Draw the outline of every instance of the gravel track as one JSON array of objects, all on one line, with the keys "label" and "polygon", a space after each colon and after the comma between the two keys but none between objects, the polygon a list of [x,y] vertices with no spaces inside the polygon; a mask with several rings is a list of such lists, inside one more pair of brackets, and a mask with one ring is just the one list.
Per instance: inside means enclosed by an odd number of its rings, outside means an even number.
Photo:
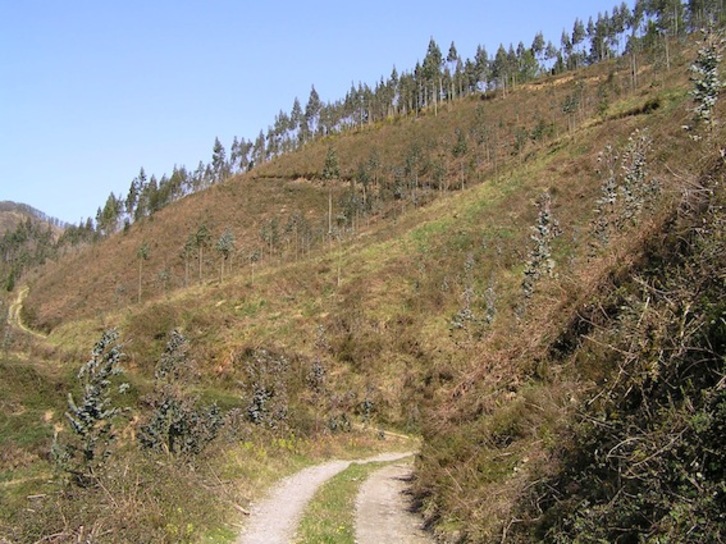
[{"label": "gravel track", "polygon": [[273,487],[266,498],[252,507],[247,524],[240,536],[237,544],[287,544],[291,542],[304,509],[319,487],[329,479],[344,470],[353,463],[387,462],[399,460],[413,455],[412,451],[401,453],[387,453],[366,459],[349,461],[337,460],[307,468],[283,480]]},{"label": "gravel track", "polygon": [[356,544],[367,544],[395,543],[400,544],[430,544],[434,542],[431,536],[422,530],[420,518],[410,512],[410,499],[404,494],[412,473],[411,463],[396,463],[385,467],[373,473],[362,485],[356,501]]}]

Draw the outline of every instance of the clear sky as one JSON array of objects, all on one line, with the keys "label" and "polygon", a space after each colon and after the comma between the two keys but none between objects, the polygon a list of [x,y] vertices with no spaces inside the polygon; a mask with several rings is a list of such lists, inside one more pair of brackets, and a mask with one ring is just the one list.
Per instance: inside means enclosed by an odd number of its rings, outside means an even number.
[{"label": "clear sky", "polygon": [[228,148],[234,135],[251,139],[273,122],[275,114],[282,109],[289,112],[296,95],[304,107],[313,83],[324,102],[344,97],[352,82],[376,83],[381,76],[388,77],[394,64],[400,72],[410,70],[425,54],[430,37],[435,39],[445,55],[453,40],[461,57],[472,58],[479,43],[493,56],[500,42],[530,45],[537,30],[558,47],[563,27],[570,32],[576,16],[584,20],[612,8],[620,0],[448,0],[283,1],[201,0],[0,0],[0,200],[23,202],[59,219],[75,223],[96,213],[111,191],[124,195],[142,165],[148,174],[170,174],[175,164],[194,169],[200,160],[209,163],[215,136]]}]

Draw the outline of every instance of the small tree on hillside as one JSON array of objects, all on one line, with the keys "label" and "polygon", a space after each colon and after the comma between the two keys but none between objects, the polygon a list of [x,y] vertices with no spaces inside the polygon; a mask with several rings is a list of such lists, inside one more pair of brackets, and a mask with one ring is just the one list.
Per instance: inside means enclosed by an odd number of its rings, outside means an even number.
[{"label": "small tree on hillside", "polygon": [[235,248],[235,238],[233,233],[227,228],[217,241],[215,248],[221,255],[220,272],[220,281],[223,281],[225,264],[229,259]]},{"label": "small tree on hillside", "polygon": [[277,217],[272,217],[261,226],[259,235],[264,244],[268,248],[270,257],[274,256],[275,249],[278,245],[280,240],[279,223]]},{"label": "small tree on hillside", "polygon": [[213,178],[215,182],[221,182],[230,175],[230,167],[227,161],[225,148],[216,136],[213,148],[212,160],[211,164],[213,173]]},{"label": "small tree on hillside", "polygon": [[199,274],[199,283],[202,284],[203,272],[203,254],[204,248],[209,246],[211,238],[211,234],[205,224],[201,224],[194,234],[194,244],[198,254]]},{"label": "small tree on hillside", "polygon": [[533,244],[528,260],[525,265],[524,276],[522,283],[522,288],[525,299],[529,299],[533,296],[536,283],[540,280],[543,275],[553,276],[555,263],[552,257],[551,245],[553,240],[561,234],[558,221],[553,216],[551,210],[551,198],[549,191],[545,191],[539,198],[537,202],[538,212],[538,217],[536,225],[532,227],[532,234],[530,238]]},{"label": "small tree on hillside", "polygon": [[326,154],[324,166],[322,172],[322,178],[325,182],[328,188],[328,202],[329,206],[328,213],[328,236],[332,236],[332,181],[340,177],[340,172],[338,160],[335,150],[332,146],[329,146]]},{"label": "small tree on hillside", "polygon": [[138,303],[141,303],[142,293],[142,279],[143,265],[144,261],[149,259],[149,245],[145,242],[137,249],[137,256],[139,263],[138,290]]},{"label": "small tree on hillside", "polygon": [[188,354],[188,345],[184,336],[176,329],[169,334],[169,339],[156,367],[154,377],[154,392],[149,399],[154,408],[152,414],[141,424],[137,438],[143,448],[177,456],[199,454],[215,438],[222,423],[222,417],[216,404],[198,408],[196,399],[187,394],[184,387],[193,377],[193,365]]},{"label": "small tree on hillside", "polygon": [[[82,388],[83,394],[80,402],[76,403],[71,393],[68,394],[68,410],[65,414],[73,435],[66,444],[60,444],[57,435],[51,451],[58,466],[71,475],[75,483],[84,487],[92,485],[111,453],[111,446],[115,436],[113,429],[113,420],[123,409],[113,405],[111,396],[113,377],[121,373],[120,362],[123,357],[121,350],[117,343],[118,333],[114,330],[106,330],[93,348],[91,359],[82,366],[77,376]],[[118,390],[122,393],[128,388],[128,384],[121,384]]]},{"label": "small tree on hillside", "polygon": [[608,243],[612,227],[617,224],[616,205],[618,198],[618,173],[619,155],[609,143],[602,152],[598,156],[598,161],[599,165],[597,171],[603,179],[601,185],[601,194],[600,198],[596,200],[596,205],[595,212],[596,216],[593,222],[593,233],[599,244],[604,245]]},{"label": "small tree on hillside", "polygon": [[180,255],[184,261],[185,273],[184,285],[186,288],[189,284],[189,272],[190,260],[192,259],[196,245],[195,237],[195,233],[190,233],[181,250],[181,254]]},{"label": "small tree on hillside", "polygon": [[[703,124],[708,134],[712,133],[716,123],[714,112],[719,93],[724,86],[719,76],[718,67],[721,60],[720,52],[725,41],[712,31],[705,32],[702,46],[699,48],[697,58],[690,68],[692,73],[691,80],[695,87],[690,93],[695,103],[692,125],[685,127],[689,130],[694,130]],[[699,135],[691,135],[695,139],[700,139]]]},{"label": "small tree on hillside", "polygon": [[465,132],[458,128],[456,130],[456,140],[452,150],[453,157],[458,160],[460,169],[460,186],[462,190],[465,188],[465,158],[468,150],[468,146],[466,138]]},{"label": "small tree on hillside", "polygon": [[621,232],[637,223],[642,212],[650,206],[654,197],[660,192],[660,186],[657,180],[650,177],[647,170],[647,157],[653,142],[646,130],[636,130],[631,134],[625,147],[620,153],[609,144],[598,156],[598,172],[602,178],[600,198],[596,201],[595,216],[593,223],[594,247],[606,246],[614,233]]}]

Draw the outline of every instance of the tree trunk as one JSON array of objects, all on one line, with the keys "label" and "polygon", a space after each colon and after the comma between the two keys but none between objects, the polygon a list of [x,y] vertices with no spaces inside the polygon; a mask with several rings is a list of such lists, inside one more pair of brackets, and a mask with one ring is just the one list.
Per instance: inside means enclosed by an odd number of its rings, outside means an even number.
[{"label": "tree trunk", "polygon": [[138,291],[138,301],[139,305],[141,303],[142,291],[142,271],[143,261],[141,258],[139,261],[139,270]]},{"label": "tree trunk", "polygon": [[328,202],[328,236],[332,236],[332,188],[329,180]]}]

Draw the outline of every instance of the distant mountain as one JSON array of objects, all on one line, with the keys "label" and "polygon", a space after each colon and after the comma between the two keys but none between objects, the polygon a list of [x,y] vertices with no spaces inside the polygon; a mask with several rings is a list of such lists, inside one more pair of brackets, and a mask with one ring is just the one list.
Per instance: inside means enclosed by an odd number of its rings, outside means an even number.
[{"label": "distant mountain", "polygon": [[26,204],[9,201],[0,201],[0,236],[8,231],[13,229],[20,223],[28,218],[48,223],[58,232],[62,231],[66,226],[64,222],[56,218],[49,216],[43,212],[32,207]]}]

